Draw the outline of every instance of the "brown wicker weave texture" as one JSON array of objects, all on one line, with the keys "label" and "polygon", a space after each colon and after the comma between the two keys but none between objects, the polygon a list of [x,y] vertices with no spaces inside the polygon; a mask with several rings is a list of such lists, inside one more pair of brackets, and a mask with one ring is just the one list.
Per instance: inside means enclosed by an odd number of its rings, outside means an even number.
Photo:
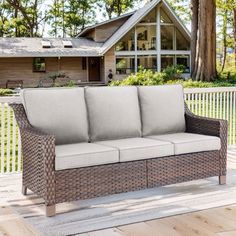
[{"label": "brown wicker weave texture", "polygon": [[136,161],[74,169],[55,171],[55,139],[52,135],[45,134],[34,129],[29,123],[22,104],[11,104],[15,114],[16,119],[20,129],[21,134],[23,157],[23,185],[30,189],[38,195],[44,198],[46,206],[51,206],[60,202],[70,201],[95,197],[116,193],[132,191],[149,187],[158,186],[214,176],[226,175],[227,126],[227,122],[223,120],[219,120],[200,117],[193,115],[186,106],[186,116],[187,132],[211,135],[220,137],[222,146],[220,151],[213,151],[151,159],[150,160]]}]

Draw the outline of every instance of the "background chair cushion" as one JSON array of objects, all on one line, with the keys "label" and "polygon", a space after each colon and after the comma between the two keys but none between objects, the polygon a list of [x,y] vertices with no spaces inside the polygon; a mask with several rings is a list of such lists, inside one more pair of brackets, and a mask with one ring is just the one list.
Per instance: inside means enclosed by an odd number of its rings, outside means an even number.
[{"label": "background chair cushion", "polygon": [[88,87],[85,91],[85,95],[86,99],[89,117],[90,131],[90,137],[92,141],[105,140],[126,138],[133,137],[141,137],[141,125],[139,105],[138,99],[137,88],[135,87]]},{"label": "background chair cushion", "polygon": [[181,85],[166,85],[164,86],[146,86],[138,87],[141,111],[142,125],[143,136],[163,134],[169,133],[184,132],[185,130],[184,104],[183,89]]},{"label": "background chair cushion", "polygon": [[88,127],[86,106],[84,96],[84,89],[80,88],[54,88],[52,89],[24,89],[21,94],[28,119],[31,125],[41,130],[46,133],[55,135],[56,140],[56,144],[63,144],[83,142],[88,142]]},{"label": "background chair cushion", "polygon": [[170,142],[174,144],[174,147],[175,155],[190,153],[207,151],[218,150],[221,148],[220,138],[213,136],[202,135],[198,134],[188,133],[176,133],[174,134],[160,135],[154,136],[150,136],[146,137],[149,138],[161,141],[166,141]]},{"label": "background chair cushion", "polygon": [[111,163],[119,162],[119,154],[118,150],[113,148],[96,144],[90,143],[77,143],[79,144],[57,145],[55,149],[56,154],[55,163],[55,169],[57,170],[70,169],[82,167],[99,165]]},{"label": "background chair cushion", "polygon": [[119,150],[120,156],[120,162],[132,161],[159,157],[174,155],[174,149],[173,144],[169,143],[171,142],[152,140],[153,139],[139,138],[131,138],[127,139],[114,140],[106,141],[101,141],[96,143],[98,144],[105,145],[111,147],[116,148]]}]

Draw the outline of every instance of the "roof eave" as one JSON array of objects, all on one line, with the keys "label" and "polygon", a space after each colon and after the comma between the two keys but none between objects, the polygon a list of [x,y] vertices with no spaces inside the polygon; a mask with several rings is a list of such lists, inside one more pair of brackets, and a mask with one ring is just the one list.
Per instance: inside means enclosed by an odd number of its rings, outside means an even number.
[{"label": "roof eave", "polygon": [[60,55],[56,54],[52,55],[42,54],[36,53],[38,54],[31,54],[33,55],[25,54],[2,54],[1,53],[0,58],[32,58],[36,57],[53,58],[58,57],[62,58],[75,57],[97,57],[101,56],[98,52],[97,54],[81,55]]}]

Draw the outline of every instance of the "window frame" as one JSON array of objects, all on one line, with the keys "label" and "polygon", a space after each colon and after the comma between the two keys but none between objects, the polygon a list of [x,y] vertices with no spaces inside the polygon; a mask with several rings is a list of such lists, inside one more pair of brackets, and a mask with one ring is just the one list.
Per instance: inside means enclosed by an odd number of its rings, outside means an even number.
[{"label": "window frame", "polygon": [[[46,73],[46,58],[42,57],[35,57],[33,58],[32,67],[33,67],[32,70],[34,73]],[[44,61],[40,63],[44,63],[44,69],[37,69],[36,66],[36,61],[39,60],[37,59],[42,60]]]}]

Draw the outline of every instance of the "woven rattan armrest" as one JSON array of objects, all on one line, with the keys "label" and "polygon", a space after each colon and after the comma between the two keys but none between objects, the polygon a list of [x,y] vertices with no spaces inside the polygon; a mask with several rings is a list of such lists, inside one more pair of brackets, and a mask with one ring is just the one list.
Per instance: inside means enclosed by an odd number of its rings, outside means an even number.
[{"label": "woven rattan armrest", "polygon": [[220,158],[221,174],[220,172],[221,177],[226,175],[226,170],[227,150],[227,128],[228,124],[226,120],[209,118],[205,117],[198,116],[194,114],[186,107],[185,109],[186,129],[187,132],[201,134],[215,136],[219,137],[221,141]]},{"label": "woven rattan armrest", "polygon": [[10,106],[13,108],[16,120],[20,129],[22,147],[23,157],[23,186],[26,186],[34,192],[40,196],[44,198],[46,205],[50,206],[55,204],[55,137],[52,135],[46,134],[39,130],[31,126],[26,116],[24,108],[22,104],[11,104]]},{"label": "woven rattan armrest", "polygon": [[226,120],[211,118],[204,117],[195,115],[190,111],[187,109],[186,108],[185,115],[187,132],[203,134],[208,135],[216,136],[221,138],[226,137],[226,140],[223,141],[227,141],[227,122]]}]

